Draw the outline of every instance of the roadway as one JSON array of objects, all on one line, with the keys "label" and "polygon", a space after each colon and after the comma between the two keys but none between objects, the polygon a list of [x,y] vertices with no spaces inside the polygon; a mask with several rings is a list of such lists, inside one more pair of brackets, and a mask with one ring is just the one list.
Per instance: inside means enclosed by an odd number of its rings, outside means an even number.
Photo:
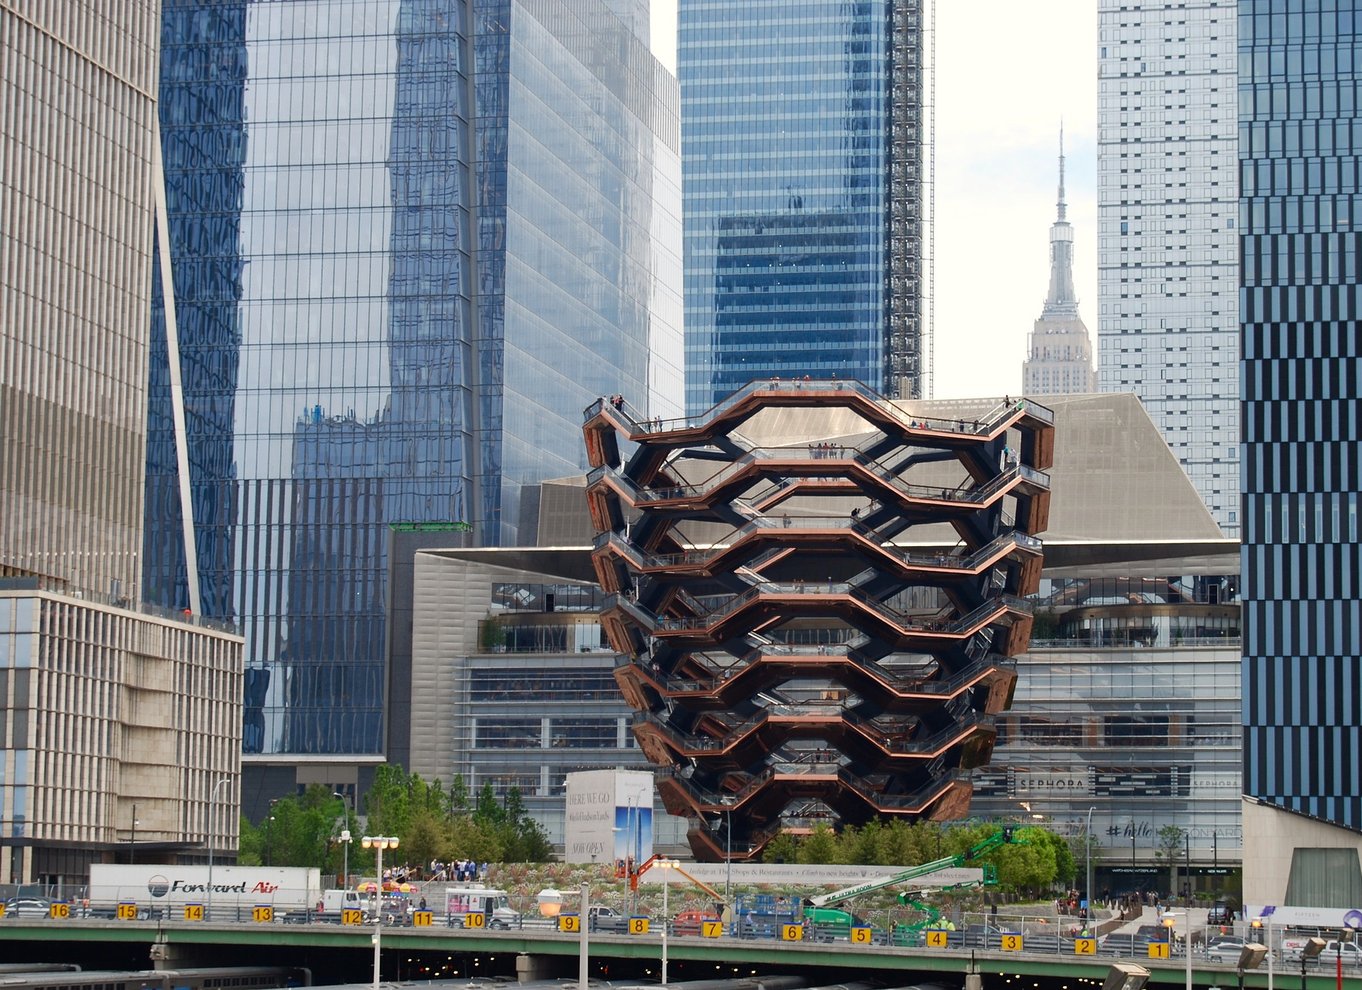
[{"label": "roadway", "polygon": [[[330,924],[245,924],[7,918],[0,921],[0,962],[100,959],[102,954],[139,954],[173,966],[238,964],[245,955],[255,964],[310,966],[322,982],[351,982],[357,970],[372,967],[374,927]],[[685,980],[725,973],[802,973],[836,982],[852,974],[891,985],[935,977],[958,986],[968,972],[982,974],[985,985],[1024,976],[1047,988],[1078,977],[1101,981],[1117,956],[1065,954],[1058,942],[1039,953],[1022,941],[1013,949],[966,945],[963,939],[940,947],[871,943],[688,936],[666,938],[671,979]],[[581,936],[543,926],[502,931],[405,926],[383,928],[384,978],[410,978],[423,973],[447,975],[576,975]],[[593,977],[654,979],[665,940],[656,928],[643,935],[589,933],[588,942]],[[1238,980],[1234,966],[1192,959],[1193,987],[1235,986]],[[1150,972],[1150,985],[1182,986],[1186,978],[1185,960],[1177,955],[1170,959],[1138,959]],[[1328,990],[1336,985],[1332,970],[1304,975],[1278,971],[1278,983],[1303,990]],[[1266,972],[1245,972],[1243,987],[1268,987]],[[1354,973],[1343,978],[1348,990],[1362,990],[1362,981]]]}]

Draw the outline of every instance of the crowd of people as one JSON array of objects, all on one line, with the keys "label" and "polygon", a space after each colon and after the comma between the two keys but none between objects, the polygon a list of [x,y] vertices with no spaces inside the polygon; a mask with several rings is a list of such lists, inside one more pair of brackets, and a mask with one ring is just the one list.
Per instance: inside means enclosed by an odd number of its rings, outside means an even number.
[{"label": "crowd of people", "polygon": [[430,864],[430,878],[437,881],[473,882],[486,879],[489,867],[487,863],[480,864],[472,860],[459,860],[446,863],[433,859]]}]

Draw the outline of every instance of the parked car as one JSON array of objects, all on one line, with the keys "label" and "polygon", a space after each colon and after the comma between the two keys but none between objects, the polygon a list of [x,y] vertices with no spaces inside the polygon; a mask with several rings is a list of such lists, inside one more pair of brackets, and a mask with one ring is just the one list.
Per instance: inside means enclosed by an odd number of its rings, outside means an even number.
[{"label": "parked car", "polygon": [[608,933],[627,933],[630,917],[606,905],[593,905],[589,907],[590,929],[597,932]]},{"label": "parked car", "polygon": [[1235,911],[1232,905],[1224,900],[1218,900],[1208,911],[1207,924],[1213,926],[1230,924],[1234,921]]},{"label": "parked car", "polygon": [[1214,938],[1206,945],[1205,954],[1208,961],[1222,963],[1237,964],[1240,958],[1246,943],[1244,939],[1234,936],[1219,936]]},{"label": "parked car", "polygon": [[1148,957],[1150,945],[1156,942],[1163,942],[1167,939],[1157,939],[1146,933],[1140,932],[1113,932],[1101,938],[1098,943],[1104,954],[1144,958]]},{"label": "parked car", "polygon": [[719,921],[719,917],[712,912],[691,909],[679,912],[672,921],[672,933],[679,936],[702,934],[704,922]]},{"label": "parked car", "polygon": [[26,918],[50,918],[51,906],[51,900],[39,898],[13,898],[5,901],[5,917]]},{"label": "parked car", "polygon": [[[1342,942],[1332,939],[1326,939],[1323,951],[1311,959],[1304,960],[1307,965],[1323,965],[1334,966],[1340,959],[1344,968],[1355,968],[1362,967],[1362,946],[1354,942]],[[1281,957],[1284,962],[1301,963],[1304,955],[1303,950],[1307,942],[1307,938],[1287,937],[1281,941]]]}]

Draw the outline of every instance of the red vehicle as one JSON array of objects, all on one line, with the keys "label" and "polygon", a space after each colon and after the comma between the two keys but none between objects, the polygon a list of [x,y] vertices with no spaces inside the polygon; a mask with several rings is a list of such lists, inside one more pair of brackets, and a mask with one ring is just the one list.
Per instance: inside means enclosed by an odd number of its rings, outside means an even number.
[{"label": "red vehicle", "polygon": [[691,909],[679,912],[672,921],[672,933],[678,936],[703,934],[702,926],[706,922],[716,922],[721,919],[712,912],[700,910]]}]

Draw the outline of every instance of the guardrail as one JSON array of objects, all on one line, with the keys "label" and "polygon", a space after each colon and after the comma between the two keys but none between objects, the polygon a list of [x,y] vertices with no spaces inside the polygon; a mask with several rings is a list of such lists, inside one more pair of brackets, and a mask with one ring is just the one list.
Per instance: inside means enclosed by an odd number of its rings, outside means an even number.
[{"label": "guardrail", "polygon": [[[1065,926],[1040,919],[999,920],[998,924],[973,924],[957,929],[896,925],[888,929],[872,924],[803,924],[797,917],[773,917],[722,922],[709,918],[687,919],[667,926],[668,937],[711,941],[813,943],[844,943],[851,947],[872,946],[921,950],[924,954],[981,951],[1070,958],[1181,959],[1183,942],[1172,944],[1126,932],[1100,938],[1067,933]],[[154,921],[161,927],[174,924],[186,929],[205,924],[307,925],[331,930],[340,927],[369,928],[376,922],[369,912],[265,911],[244,906],[214,907],[211,918],[194,913],[182,918],[162,909],[119,912],[117,905],[83,908],[52,901],[47,915],[7,911],[0,925],[89,926]],[[552,920],[524,914],[513,923],[490,924],[489,916],[457,915],[415,910],[403,915],[386,915],[382,927],[456,935],[466,931],[469,935],[533,933],[543,937],[579,938],[575,915]],[[619,926],[591,926],[595,935],[630,939],[662,936],[659,919],[638,914]],[[1196,966],[1234,970],[1234,961],[1215,958],[1200,943],[1192,948]],[[1345,958],[1344,969],[1360,968]],[[1333,966],[1332,956],[1322,962]]]}]

